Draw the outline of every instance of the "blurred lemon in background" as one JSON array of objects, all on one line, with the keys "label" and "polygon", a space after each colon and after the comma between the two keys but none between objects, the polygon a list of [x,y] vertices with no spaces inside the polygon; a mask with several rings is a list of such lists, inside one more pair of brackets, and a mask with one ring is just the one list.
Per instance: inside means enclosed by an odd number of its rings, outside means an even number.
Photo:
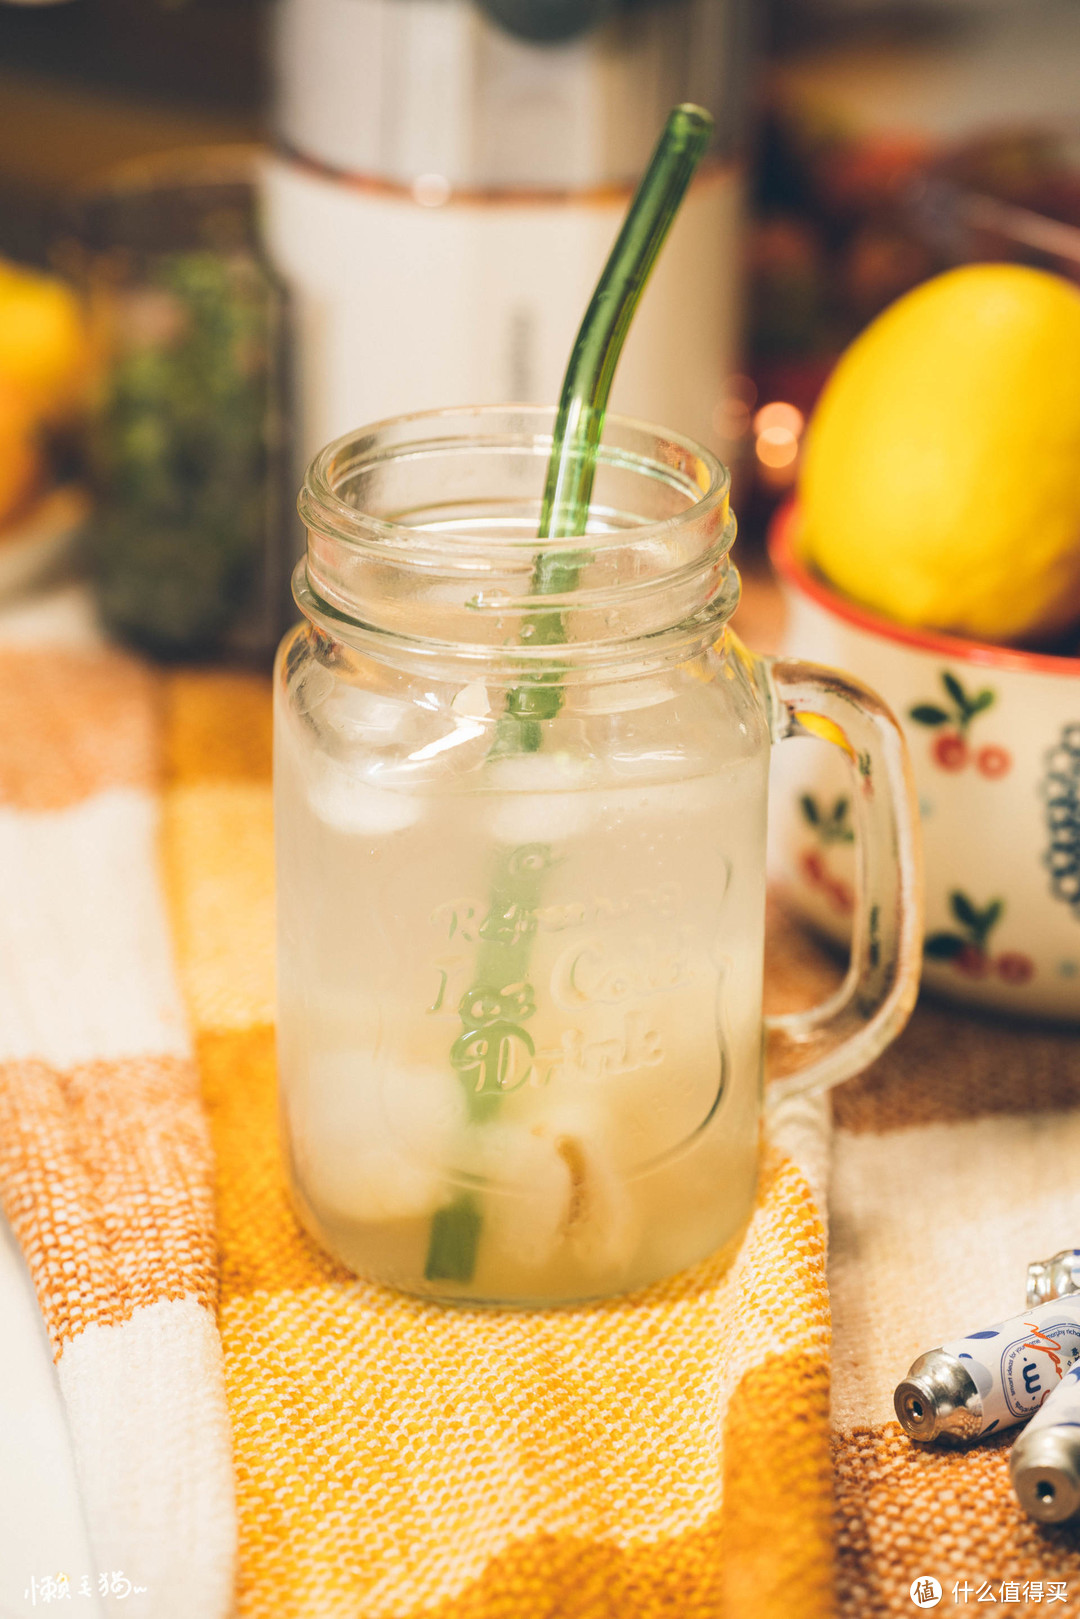
[{"label": "blurred lemon in background", "polygon": [[87,349],[82,313],[74,293],[61,281],[0,260],[0,380],[22,393],[30,409],[47,419],[63,417],[78,405],[85,381]]},{"label": "blurred lemon in background", "polygon": [[23,394],[0,377],[0,526],[12,514],[22,509],[37,490],[42,478],[42,460],[37,437],[37,421]]},{"label": "blurred lemon in background", "polygon": [[0,529],[19,518],[28,503],[48,482],[48,437],[55,428],[76,416],[83,403],[88,371],[88,346],[82,312],[74,293],[58,279],[0,260]]},{"label": "blurred lemon in background", "polygon": [[841,591],[895,620],[999,642],[1049,639],[1080,619],[1080,291],[1058,276],[1021,266],[991,264],[963,267],[928,281],[893,304],[849,347],[826,385],[808,431],[800,488],[804,547],[808,557]]}]

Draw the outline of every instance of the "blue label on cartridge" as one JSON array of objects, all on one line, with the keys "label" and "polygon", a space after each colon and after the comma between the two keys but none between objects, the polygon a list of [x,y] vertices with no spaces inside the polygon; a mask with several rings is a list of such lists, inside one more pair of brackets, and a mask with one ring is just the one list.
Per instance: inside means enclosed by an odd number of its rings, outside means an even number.
[{"label": "blue label on cartridge", "polygon": [[1012,1341],[1001,1355],[1001,1383],[1005,1400],[1012,1417],[1021,1418],[1037,1410],[1050,1391],[1055,1388],[1080,1353],[1080,1324],[1069,1320],[1061,1320],[1042,1327],[1028,1322],[1029,1332],[1023,1337]]}]

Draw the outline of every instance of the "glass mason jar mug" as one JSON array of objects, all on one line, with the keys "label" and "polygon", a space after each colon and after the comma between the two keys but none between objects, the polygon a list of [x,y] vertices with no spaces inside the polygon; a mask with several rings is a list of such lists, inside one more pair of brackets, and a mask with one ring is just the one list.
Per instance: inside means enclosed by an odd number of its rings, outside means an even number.
[{"label": "glass mason jar mug", "polygon": [[[751,1210],[758,1165],[764,1046],[774,1095],[831,1084],[868,1062],[900,1028],[916,995],[920,931],[916,824],[901,733],[883,705],[863,688],[828,670],[749,655],[726,625],[738,597],[726,472],[708,452],[677,436],[609,416],[585,536],[540,542],[535,537],[552,432],[550,410],[499,407],[410,415],[338,440],[314,460],[300,502],[310,540],[294,586],[305,621],[285,638],[276,669],[275,787],[279,926],[279,1052],[285,1152],[298,1213],[317,1240],[357,1273],[441,1299],[541,1305],[625,1291],[698,1261],[737,1232]],[[835,741],[850,758],[861,871],[851,969],[839,994],[812,1012],[766,1021],[762,1012],[766,805],[770,742],[809,733]]]}]

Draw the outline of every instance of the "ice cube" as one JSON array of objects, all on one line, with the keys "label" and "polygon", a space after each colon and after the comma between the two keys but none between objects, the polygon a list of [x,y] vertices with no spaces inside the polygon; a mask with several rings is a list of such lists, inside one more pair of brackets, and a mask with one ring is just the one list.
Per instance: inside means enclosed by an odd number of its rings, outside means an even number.
[{"label": "ice cube", "polygon": [[598,780],[594,761],[561,755],[540,754],[494,760],[488,770],[489,786],[501,796],[492,804],[490,826],[497,840],[508,845],[548,841],[557,842],[585,834],[596,828],[611,828],[636,819],[654,818],[675,826],[697,815],[720,812],[732,787],[719,775],[684,778],[674,775],[658,779],[658,761],[643,758],[634,769],[620,761],[617,775]]},{"label": "ice cube", "polygon": [[425,810],[425,795],[376,785],[377,778],[366,777],[335,759],[322,755],[311,759],[306,766],[309,802],[315,815],[326,824],[343,833],[362,836],[382,836],[403,830],[419,821]]},{"label": "ice cube", "polygon": [[449,1069],[398,1066],[376,1061],[361,1051],[342,1051],[312,1056],[301,1082],[293,1085],[286,1099],[293,1155],[304,1192],[316,1204],[350,1220],[379,1221],[427,1216],[445,1200],[447,1172],[464,1113],[460,1084]]},{"label": "ice cube", "polygon": [[406,733],[416,721],[416,706],[407,700],[338,681],[322,708],[322,721],[335,733],[353,743],[360,742],[376,747],[384,747],[402,741]]},{"label": "ice cube", "polygon": [[590,789],[591,773],[589,761],[564,755],[523,755],[493,761],[489,771],[489,786],[498,796],[492,804],[490,826],[497,840],[509,846],[546,841],[560,842],[585,833],[603,812],[603,794]]},{"label": "ice cube", "polygon": [[486,685],[481,681],[477,680],[461,688],[452,701],[451,706],[455,713],[469,718],[484,719],[491,715],[491,701]]}]

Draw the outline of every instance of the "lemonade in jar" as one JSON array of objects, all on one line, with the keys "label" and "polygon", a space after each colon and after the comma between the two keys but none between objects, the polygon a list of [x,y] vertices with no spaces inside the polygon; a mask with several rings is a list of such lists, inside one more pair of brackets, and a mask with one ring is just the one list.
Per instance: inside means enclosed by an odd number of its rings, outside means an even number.
[{"label": "lemonade in jar", "polygon": [[[279,1052],[284,1142],[296,1208],[314,1238],[358,1274],[441,1299],[539,1306],[626,1291],[696,1262],[737,1233],[750,1210],[757,1176],[766,1032],[778,1092],[834,1082],[868,1061],[904,1021],[918,978],[918,909],[914,820],[899,730],[871,694],[831,672],[751,657],[727,626],[738,597],[727,473],[707,451],[673,434],[609,416],[585,533],[538,542],[537,522],[552,439],[551,410],[495,407],[411,415],[338,440],[313,462],[300,503],[310,540],[294,586],[305,621],[282,644],[275,677],[275,775],[279,934]],[[844,992],[816,1011],[765,1025],[762,999],[768,763],[773,740],[811,733],[839,743],[852,767],[861,870],[852,967]],[[546,559],[548,590],[537,594],[537,551]]]}]

